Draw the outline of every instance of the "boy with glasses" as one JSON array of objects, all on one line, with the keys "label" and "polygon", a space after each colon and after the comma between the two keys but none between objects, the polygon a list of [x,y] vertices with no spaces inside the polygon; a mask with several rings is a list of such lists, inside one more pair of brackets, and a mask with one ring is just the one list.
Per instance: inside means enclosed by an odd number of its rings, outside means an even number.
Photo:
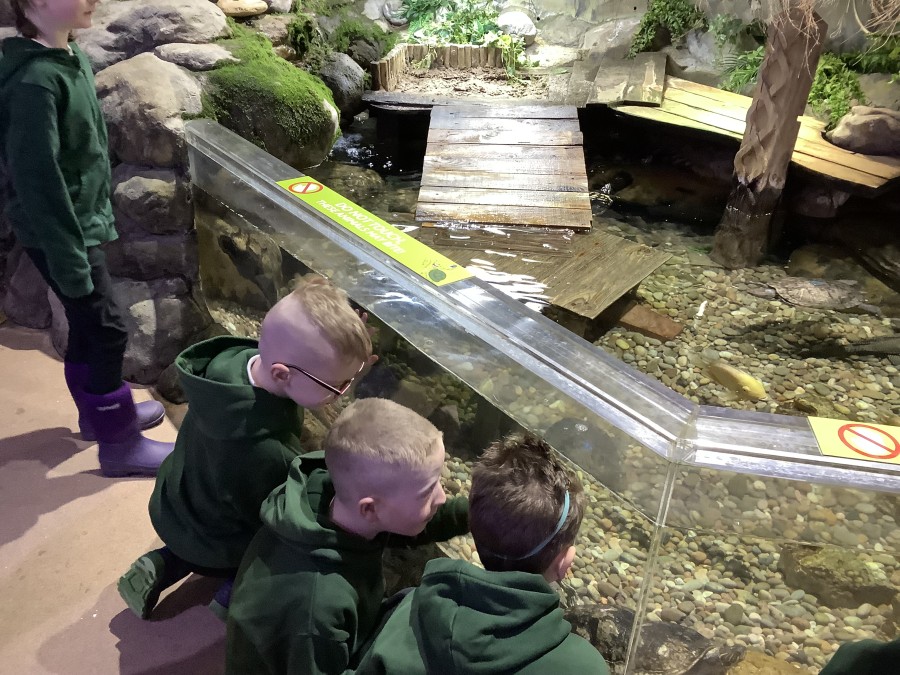
[{"label": "boy with glasses", "polygon": [[293,292],[275,304],[262,321],[259,341],[229,336],[214,338],[188,348],[175,361],[190,405],[171,455],[161,464],[149,508],[152,524],[165,545],[138,558],[118,582],[119,593],[136,616],[148,618],[163,591],[191,573],[225,579],[210,607],[224,621],[235,573],[246,548],[260,526],[259,507],[271,491],[285,480],[292,461],[301,453],[302,408],[316,408],[339,398],[373,360],[371,339],[363,319],[350,306],[346,294],[319,276],[309,275],[300,280]]}]

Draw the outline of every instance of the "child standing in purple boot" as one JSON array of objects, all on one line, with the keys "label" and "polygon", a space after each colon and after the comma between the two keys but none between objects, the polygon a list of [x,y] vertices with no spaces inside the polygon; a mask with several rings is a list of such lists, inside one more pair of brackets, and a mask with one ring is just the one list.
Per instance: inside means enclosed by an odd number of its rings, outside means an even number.
[{"label": "child standing in purple boot", "polygon": [[161,423],[165,412],[157,401],[135,404],[130,389],[122,380],[123,359],[128,336],[121,309],[112,296],[112,286],[101,245],[117,238],[110,199],[111,169],[109,159],[107,132],[96,96],[93,75],[87,58],[71,39],[71,30],[90,27],[98,0],[11,0],[19,35],[3,41],[0,59],[0,156],[11,184],[5,211],[19,242],[63,305],[69,326],[68,346],[64,361],[66,381],[79,412],[79,427],[84,438],[98,441],[100,468],[106,476],[155,475],[160,463],[172,451],[172,445],[143,438],[141,430]]}]

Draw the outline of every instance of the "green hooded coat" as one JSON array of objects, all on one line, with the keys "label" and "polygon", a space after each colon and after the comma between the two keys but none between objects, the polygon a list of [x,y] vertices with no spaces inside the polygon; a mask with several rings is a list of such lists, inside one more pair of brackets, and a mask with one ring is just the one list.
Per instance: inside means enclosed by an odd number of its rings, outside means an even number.
[{"label": "green hooded coat", "polygon": [[246,675],[277,674],[313,675],[343,673],[377,624],[385,589],[381,559],[386,545],[413,545],[444,540],[468,532],[468,501],[462,497],[445,502],[420,536],[412,538],[381,534],[371,541],[344,531],[330,523],[329,510],[335,491],[327,470],[316,469],[307,476],[302,469],[302,457],[293,462],[287,482],[272,493],[260,511],[265,524],[251,544],[238,573],[228,615],[226,673]]},{"label": "green hooded coat", "polygon": [[196,566],[220,569],[237,568],[248,545],[260,526],[260,506],[272,490],[286,479],[291,461],[301,452],[302,410],[291,399],[278,397],[250,384],[247,369],[248,361],[259,352],[256,340],[224,336],[205,341],[186,349],[176,360],[183,388],[189,400],[189,408],[178,434],[174,449],[160,467],[149,506],[151,520],[161,539],[177,556]]},{"label": "green hooded coat", "polygon": [[21,246],[39,249],[45,254],[51,275],[65,296],[80,297],[93,291],[87,248],[117,239],[110,199],[111,176],[107,131],[97,99],[92,71],[84,53],[72,42],[71,50],[48,48],[28,38],[14,37],[3,40],[0,58],[0,154],[11,189],[5,212]]},{"label": "green hooded coat", "polygon": [[427,563],[421,585],[406,597],[389,619],[359,663],[357,675],[393,674],[402,675],[549,675],[567,673],[591,675],[609,675],[609,668],[600,653],[587,641],[571,632],[571,626],[563,617],[558,596],[541,575],[521,572],[489,572],[464,561],[436,558]]}]

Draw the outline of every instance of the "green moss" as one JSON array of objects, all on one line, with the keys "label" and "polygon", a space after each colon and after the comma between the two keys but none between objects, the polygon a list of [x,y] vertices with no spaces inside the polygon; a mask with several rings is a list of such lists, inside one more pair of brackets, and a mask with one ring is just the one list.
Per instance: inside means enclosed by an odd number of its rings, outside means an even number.
[{"label": "green moss", "polygon": [[634,56],[638,53],[655,49],[655,43],[661,33],[668,32],[672,43],[679,41],[692,29],[706,26],[705,15],[688,0],[650,0],[649,6],[641,21],[630,48],[629,55]]},{"label": "green moss", "polygon": [[236,25],[232,38],[219,42],[239,58],[241,63],[229,64],[209,72],[209,84],[203,99],[204,114],[239,132],[265,150],[270,151],[258,135],[258,123],[277,124],[294,144],[303,145],[331,123],[330,113],[319,103],[323,99],[334,105],[332,93],[321,80],[294,66],[274,54],[271,43],[262,36]]},{"label": "green moss", "polygon": [[306,69],[312,72],[318,72],[330,50],[328,46],[323,39],[316,20],[312,15],[298,12],[291,22],[288,27],[288,43],[295,51]]},{"label": "green moss", "polygon": [[387,32],[372,21],[363,22],[359,17],[350,17],[345,15],[329,40],[331,45],[336,51],[346,53],[353,42],[360,40],[379,45],[380,51],[379,58],[383,57],[396,43],[398,38],[396,34]]}]

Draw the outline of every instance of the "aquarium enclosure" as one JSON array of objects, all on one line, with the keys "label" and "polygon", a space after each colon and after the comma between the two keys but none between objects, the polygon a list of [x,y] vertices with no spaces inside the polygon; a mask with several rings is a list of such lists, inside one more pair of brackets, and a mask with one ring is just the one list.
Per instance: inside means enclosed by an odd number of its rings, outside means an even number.
[{"label": "aquarium enclosure", "polygon": [[[470,466],[484,446],[505,433],[524,429],[541,436],[578,469],[589,497],[573,575],[561,584],[561,596],[572,617],[618,612],[631,627],[619,636],[591,636],[620,672],[643,673],[672,644],[688,670],[693,660],[720,663],[719,673],[745,652],[763,652],[816,673],[841,642],[862,637],[893,637],[900,610],[896,597],[900,564],[900,465],[823,456],[806,419],[698,405],[635,370],[485,282],[471,277],[438,286],[398,263],[277,184],[301,174],[213,122],[197,120],[186,125],[195,195],[197,228],[202,247],[237,231],[248,249],[269,265],[268,273],[245,288],[222,287],[215,260],[207,253],[200,264],[204,295],[213,308],[218,302],[250,320],[228,324],[229,331],[253,333],[253,315],[261,315],[296,274],[309,270],[323,274],[348,293],[379,329],[376,344],[381,360],[355,393],[390,397],[429,417],[444,431],[449,457],[443,480],[449,494],[467,493]],[[457,540],[447,554],[476,558],[470,540]]]}]

